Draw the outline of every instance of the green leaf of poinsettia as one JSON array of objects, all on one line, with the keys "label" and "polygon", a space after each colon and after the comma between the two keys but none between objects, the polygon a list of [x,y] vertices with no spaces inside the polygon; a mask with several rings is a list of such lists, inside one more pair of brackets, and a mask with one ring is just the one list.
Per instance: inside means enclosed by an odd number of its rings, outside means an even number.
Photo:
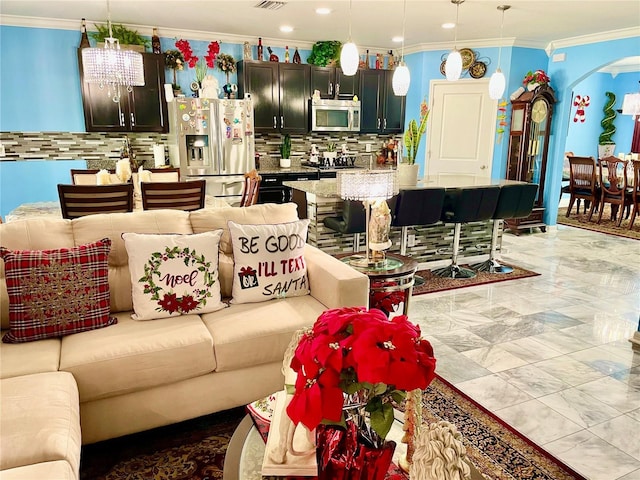
[{"label": "green leaf of poinsettia", "polygon": [[380,437],[384,439],[390,430],[394,419],[393,406],[388,403],[383,403],[381,407],[371,412],[370,415],[371,427]]}]

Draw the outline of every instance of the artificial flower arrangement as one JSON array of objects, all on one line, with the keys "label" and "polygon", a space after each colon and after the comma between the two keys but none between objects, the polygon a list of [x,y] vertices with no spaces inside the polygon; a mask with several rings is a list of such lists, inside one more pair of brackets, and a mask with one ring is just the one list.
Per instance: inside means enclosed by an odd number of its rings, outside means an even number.
[{"label": "artificial flower arrangement", "polygon": [[223,72],[228,75],[236,71],[236,64],[235,59],[231,55],[222,53],[218,56],[217,63],[218,68]]},{"label": "artificial flower arrangement", "polygon": [[180,88],[177,83],[176,70],[183,70],[185,61],[184,57],[181,51],[173,49],[165,50],[165,65],[173,71],[173,86],[172,84],[174,90],[179,90]]},{"label": "artificial flower arrangement", "polygon": [[206,75],[208,68],[214,68],[214,63],[218,54],[220,51],[220,44],[216,41],[212,41],[208,46],[207,54],[201,59],[197,56],[195,56],[188,40],[179,39],[175,44],[177,48],[183,57],[183,62],[186,62],[190,68],[195,68],[196,72],[196,81],[200,84]]},{"label": "artificial flower arrangement", "polygon": [[405,158],[405,163],[412,165],[415,164],[415,161],[422,136],[424,135],[426,128],[429,111],[426,99],[423,99],[420,105],[420,124],[418,124],[414,118],[409,123],[404,135],[404,143],[407,150],[407,154]]},{"label": "artificial flower arrangement", "polygon": [[523,85],[528,86],[526,85],[533,84],[545,85],[550,83],[550,79],[546,73],[542,70],[538,70],[534,71],[528,71],[523,80]]},{"label": "artificial flower arrangement", "polygon": [[356,424],[359,435],[374,447],[379,448],[390,430],[394,419],[393,402],[400,403],[409,391],[426,388],[434,378],[436,362],[431,344],[422,338],[419,326],[411,323],[404,314],[389,320],[381,310],[361,307],[345,307],[324,312],[300,340],[290,366],[297,374],[294,394],[287,408],[287,413],[295,425],[302,422],[310,431],[322,424],[344,424],[347,419]]}]

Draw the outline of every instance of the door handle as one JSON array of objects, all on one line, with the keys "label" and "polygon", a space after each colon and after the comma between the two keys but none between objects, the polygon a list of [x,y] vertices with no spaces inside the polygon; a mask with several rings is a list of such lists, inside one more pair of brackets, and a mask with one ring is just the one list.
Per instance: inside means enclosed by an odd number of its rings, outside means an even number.
[{"label": "door handle", "polygon": [[135,126],[135,116],[133,112],[131,112],[130,115],[131,125],[132,127]]},{"label": "door handle", "polygon": [[280,119],[281,124],[281,128],[284,128],[285,127],[284,120],[284,116],[281,116]]},{"label": "door handle", "polygon": [[333,86],[332,82],[329,82],[328,94],[331,96],[333,96]]},{"label": "door handle", "polygon": [[484,170],[488,167],[486,165],[482,165],[480,168],[482,170]]},{"label": "door handle", "polygon": [[385,117],[383,124],[383,130],[386,130],[387,128],[387,120]]},{"label": "door handle", "polygon": [[122,112],[120,112],[120,126],[125,126],[124,119],[124,113]]},{"label": "door handle", "polygon": [[273,128],[276,129],[277,129],[277,117],[275,116],[273,116]]},{"label": "door handle", "polygon": [[377,120],[377,129],[380,129],[381,124],[381,120],[379,117]]}]

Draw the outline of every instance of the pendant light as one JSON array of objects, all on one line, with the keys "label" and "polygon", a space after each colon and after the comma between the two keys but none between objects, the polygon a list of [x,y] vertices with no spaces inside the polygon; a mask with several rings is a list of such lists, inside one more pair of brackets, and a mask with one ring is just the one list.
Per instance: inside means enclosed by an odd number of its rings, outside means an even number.
[{"label": "pendant light", "polygon": [[143,60],[141,53],[120,49],[119,40],[114,38],[112,32],[111,17],[109,0],[107,1],[109,37],[104,39],[104,48],[82,48],[83,77],[85,82],[97,84],[102,88],[106,87],[109,95],[115,103],[119,103],[121,95],[120,87],[125,87],[127,92],[131,92],[133,86],[145,86]]},{"label": "pendant light", "polygon": [[500,37],[498,64],[496,71],[491,75],[489,86],[489,94],[491,99],[496,100],[501,99],[506,87],[506,80],[504,75],[500,68],[501,62],[501,52],[503,40],[504,14],[505,11],[511,8],[511,5],[501,5],[496,8],[502,11],[502,17]]},{"label": "pendant light", "polygon": [[466,0],[451,0],[451,3],[456,4],[456,20],[454,34],[454,50],[450,52],[447,58],[445,66],[445,73],[448,81],[456,81],[460,78],[462,71],[462,58],[460,53],[457,49],[457,38],[459,5]]},{"label": "pendant light", "polygon": [[340,58],[340,63],[342,71],[345,76],[352,76],[356,74],[359,63],[359,55],[357,47],[352,41],[351,34],[351,18],[352,2],[350,0],[349,5],[349,35],[348,42],[342,46]]},{"label": "pendant light", "polygon": [[395,69],[392,79],[392,86],[395,96],[406,96],[410,85],[410,72],[404,61],[405,26],[406,24],[406,0],[404,0],[403,24],[402,33],[401,59],[399,64]]}]

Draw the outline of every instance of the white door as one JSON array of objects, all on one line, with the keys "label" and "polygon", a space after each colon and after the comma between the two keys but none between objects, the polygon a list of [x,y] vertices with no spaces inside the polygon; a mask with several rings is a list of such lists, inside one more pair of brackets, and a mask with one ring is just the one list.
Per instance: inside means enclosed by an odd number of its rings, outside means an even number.
[{"label": "white door", "polygon": [[439,178],[451,176],[460,177],[490,177],[491,172],[496,124],[497,101],[490,99],[488,91],[489,79],[485,80],[460,80],[456,82],[449,82],[445,80],[433,80],[430,85],[431,110],[429,124],[426,166],[427,175],[433,178]]}]

